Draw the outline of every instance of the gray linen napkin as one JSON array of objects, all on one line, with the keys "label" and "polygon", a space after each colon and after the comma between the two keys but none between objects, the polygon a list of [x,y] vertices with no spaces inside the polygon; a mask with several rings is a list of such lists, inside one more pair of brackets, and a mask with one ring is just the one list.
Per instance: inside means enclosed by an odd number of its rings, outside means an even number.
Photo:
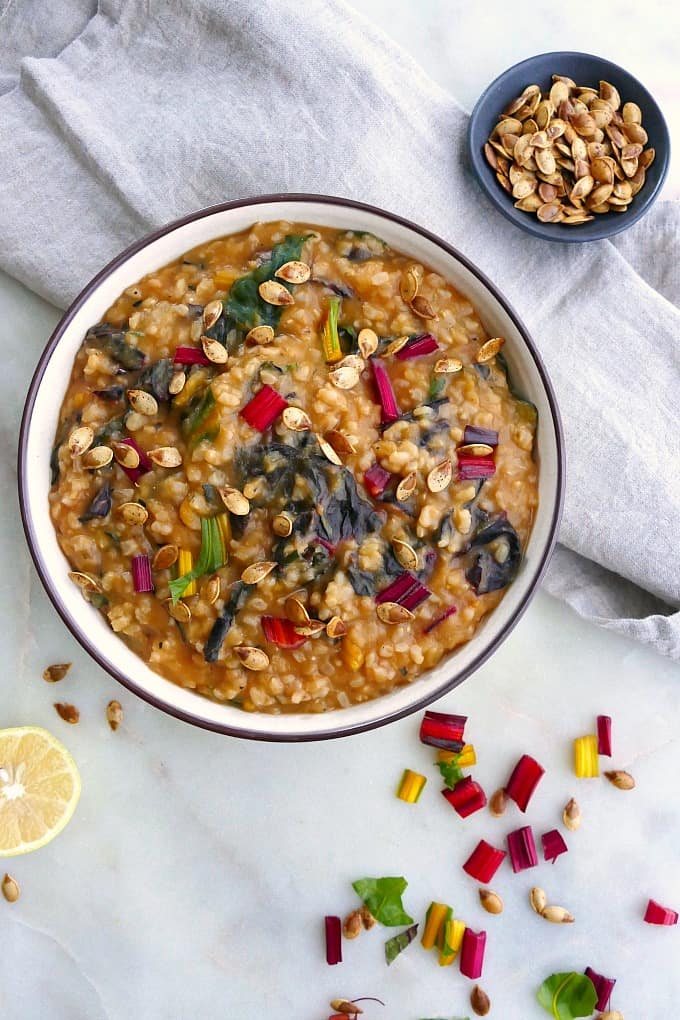
[{"label": "gray linen napkin", "polygon": [[0,266],[57,305],[65,306],[103,263],[149,229],[203,206],[265,192],[305,191],[338,194],[377,204],[420,222],[464,251],[496,282],[525,319],[547,362],[563,412],[568,451],[568,487],[560,545],[545,586],[588,618],[680,658],[680,545],[675,534],[680,516],[680,362],[677,259],[680,210],[666,202],[617,243],[559,246],[527,238],[494,211],[471,178],[465,154],[466,113],[403,52],[339,0],[284,4],[271,0],[102,0],[95,15],[89,1],[11,0],[0,22],[0,210]]}]

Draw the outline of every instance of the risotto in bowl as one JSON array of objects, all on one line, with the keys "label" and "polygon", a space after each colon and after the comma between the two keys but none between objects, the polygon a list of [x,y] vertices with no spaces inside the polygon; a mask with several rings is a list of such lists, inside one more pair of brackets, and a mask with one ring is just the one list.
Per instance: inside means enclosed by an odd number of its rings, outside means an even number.
[{"label": "risotto in bowl", "polygon": [[166,228],[129,249],[94,279],[64,316],[41,359],[28,396],[20,443],[21,505],[29,546],[49,594],[68,626],[96,660],[130,689],[178,717],[216,730],[263,739],[300,740],[343,735],[383,723],[421,707],[459,683],[496,648],[530,601],[554,544],[563,492],[563,454],[558,412],[540,359],[516,315],[475,268],[441,240],[385,212],[343,200],[301,196],[276,196],[210,209]]}]

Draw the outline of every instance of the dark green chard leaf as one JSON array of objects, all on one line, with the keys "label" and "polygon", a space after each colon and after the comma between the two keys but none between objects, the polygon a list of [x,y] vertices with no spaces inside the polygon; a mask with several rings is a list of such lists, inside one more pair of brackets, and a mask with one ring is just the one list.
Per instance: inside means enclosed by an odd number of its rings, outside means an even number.
[{"label": "dark green chard leaf", "polygon": [[175,370],[173,359],[165,358],[154,363],[143,370],[137,382],[138,387],[151,393],[160,402],[165,402],[170,399],[169,386]]},{"label": "dark green chard leaf", "polygon": [[282,309],[264,302],[258,292],[259,285],[268,280],[274,279],[275,272],[286,262],[300,260],[303,245],[310,235],[289,235],[272,249],[270,259],[234,282],[224,303],[224,314],[206,335],[213,336],[213,330],[222,331],[222,336],[215,334],[214,338],[224,342],[230,330],[238,330],[245,332],[258,325],[269,325],[275,328],[278,324]]},{"label": "dark green chard leaf", "polygon": [[198,394],[191,400],[185,413],[182,417],[181,424],[182,434],[193,448],[206,437],[215,438],[219,430],[219,425],[201,430],[202,426],[214,408],[216,403],[210,384],[204,391]]},{"label": "dark green chard leaf", "polygon": [[75,426],[80,424],[82,417],[80,413],[69,417],[60,424],[55,439],[55,443],[50,456],[50,483],[53,487],[59,480],[60,475],[59,458],[59,454],[61,447]]},{"label": "dark green chard leaf", "polygon": [[597,994],[594,984],[585,974],[573,972],[553,974],[543,982],[537,993],[539,1003],[557,1020],[574,1020],[574,1018],[590,1017],[593,1013],[597,1002]]},{"label": "dark green chard leaf", "polygon": [[110,513],[112,504],[112,495],[110,482],[105,482],[95,495],[85,512],[79,518],[80,523],[84,523],[97,518],[104,518]]},{"label": "dark green chard leaf", "polygon": [[358,332],[356,328],[346,325],[338,325],[338,335],[342,351],[344,355],[358,353],[359,349],[358,344]]},{"label": "dark green chard leaf", "polygon": [[339,235],[336,242],[336,250],[341,257],[345,257],[354,262],[363,262],[382,255],[389,249],[386,243],[368,231],[346,231]]},{"label": "dark green chard leaf", "polygon": [[385,954],[386,962],[388,966],[400,955],[417,936],[418,926],[417,922],[404,931],[388,940],[385,944]]},{"label": "dark green chard leaf", "polygon": [[[519,569],[521,558],[521,545],[518,534],[503,513],[481,528],[470,543],[468,555],[471,562],[467,567],[465,573],[466,578],[478,595],[484,594],[504,588],[513,581]],[[505,559],[499,564],[491,548],[492,543],[495,549],[504,546],[506,550]]]},{"label": "dark green chard leaf", "polygon": [[121,438],[125,430],[125,424],[128,412],[127,411],[122,415],[111,419],[102,426],[96,434],[93,443],[93,447],[107,444],[114,440]]},{"label": "dark green chard leaf", "polygon": [[427,397],[427,401],[430,402],[439,398],[444,392],[446,385],[446,376],[442,374],[440,375],[433,375],[430,382]]},{"label": "dark green chard leaf", "polygon": [[223,539],[216,518],[201,519],[201,548],[199,558],[192,570],[170,582],[169,587],[173,605],[180,599],[185,590],[191,582],[197,580],[205,574],[214,572],[225,564],[226,556]]},{"label": "dark green chard leaf", "polygon": [[229,598],[226,602],[221,614],[214,623],[204,647],[204,659],[208,662],[216,662],[221,646],[233,622],[235,616],[252,586],[239,581],[233,587]]},{"label": "dark green chard leaf", "polygon": [[381,878],[365,878],[354,882],[353,887],[371,914],[378,922],[390,927],[413,924],[413,919],[404,910],[402,902],[402,895],[409,883],[402,877],[385,877]]},{"label": "dark green chard leaf", "polygon": [[124,369],[128,371],[138,370],[142,368],[146,359],[144,353],[139,349],[126,342],[125,333],[118,328],[108,323],[100,323],[90,328],[84,342],[89,346],[96,346],[106,353]]}]

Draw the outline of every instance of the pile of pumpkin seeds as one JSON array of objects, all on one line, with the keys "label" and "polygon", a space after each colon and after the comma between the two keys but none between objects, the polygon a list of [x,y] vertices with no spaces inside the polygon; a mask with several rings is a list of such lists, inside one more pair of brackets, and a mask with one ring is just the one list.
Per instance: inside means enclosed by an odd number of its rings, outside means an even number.
[{"label": "pile of pumpkin seeds", "polygon": [[500,184],[515,200],[515,208],[535,214],[541,222],[575,225],[591,221],[595,214],[626,211],[631,201],[644,185],[646,172],[654,160],[655,149],[646,147],[648,136],[642,125],[642,113],[637,103],[622,103],[618,90],[608,82],[600,81],[598,90],[588,86],[579,86],[569,77],[553,74],[550,91],[543,95],[538,85],[530,85],[506,107],[484,147],[485,155]]}]

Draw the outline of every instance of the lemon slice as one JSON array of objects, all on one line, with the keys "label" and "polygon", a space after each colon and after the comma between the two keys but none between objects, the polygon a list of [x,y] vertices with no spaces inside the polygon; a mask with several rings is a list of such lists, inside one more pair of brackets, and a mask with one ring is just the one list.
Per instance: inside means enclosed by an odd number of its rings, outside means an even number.
[{"label": "lemon slice", "polygon": [[0,858],[28,853],[47,844],[64,828],[74,813],[81,791],[80,777],[72,757],[63,745],[46,730],[36,727],[22,727],[0,730]]}]

